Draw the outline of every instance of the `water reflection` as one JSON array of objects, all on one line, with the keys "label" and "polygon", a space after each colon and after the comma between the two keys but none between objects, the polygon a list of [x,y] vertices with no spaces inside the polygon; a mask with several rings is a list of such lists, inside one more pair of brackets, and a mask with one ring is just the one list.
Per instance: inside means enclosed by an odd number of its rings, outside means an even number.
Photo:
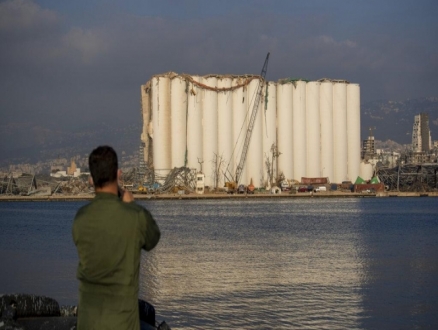
[{"label": "water reflection", "polygon": [[[336,202],[329,206],[309,201],[282,201],[276,204],[269,201],[229,201],[216,205],[217,211],[209,204],[183,202],[175,206],[179,212],[163,210],[164,205],[157,203],[152,206],[154,214],[161,214],[160,223],[165,236],[153,255],[145,255],[142,266],[143,280],[140,294],[154,302],[158,309],[165,310],[172,324],[180,328],[226,328],[232,326],[239,328],[310,328],[321,327],[337,329],[356,327],[362,304],[359,289],[362,269],[356,249],[358,239],[357,229],[350,219],[358,213],[354,199],[342,202]],[[335,218],[326,214],[337,214]]]}]

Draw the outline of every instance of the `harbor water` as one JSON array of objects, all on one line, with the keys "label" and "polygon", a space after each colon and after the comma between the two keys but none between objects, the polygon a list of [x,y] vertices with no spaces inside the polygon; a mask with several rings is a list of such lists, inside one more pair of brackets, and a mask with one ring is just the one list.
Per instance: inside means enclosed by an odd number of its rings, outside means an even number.
[{"label": "harbor water", "polygon": [[[303,199],[285,198],[280,199],[174,200],[153,200],[141,201],[154,215],[162,232],[162,238],[155,250],[142,254],[140,296],[155,306],[158,320],[165,320],[174,329],[438,329],[438,202],[436,198],[335,198]],[[62,304],[78,304],[78,283],[75,276],[78,259],[71,235],[72,220],[77,209],[88,202],[1,202],[0,210],[0,293],[28,293],[52,297]]]}]

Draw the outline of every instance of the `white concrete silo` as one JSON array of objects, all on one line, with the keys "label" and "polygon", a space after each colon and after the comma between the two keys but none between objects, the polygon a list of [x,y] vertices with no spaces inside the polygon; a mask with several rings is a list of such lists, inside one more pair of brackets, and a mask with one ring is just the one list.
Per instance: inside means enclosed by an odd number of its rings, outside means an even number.
[{"label": "white concrete silo", "polygon": [[347,87],[347,150],[348,164],[347,171],[349,180],[353,182],[355,181],[360,172],[361,153],[360,124],[360,88],[358,84],[349,84]]},{"label": "white concrete silo", "polygon": [[149,160],[148,155],[149,157],[149,151],[152,146],[149,145],[149,132],[148,132],[150,124],[151,118],[150,94],[150,84],[141,85],[141,106],[142,122],[141,141],[144,145],[143,154],[145,164],[148,164]]},{"label": "white concrete silo", "polygon": [[[216,90],[204,89],[203,92],[202,112],[203,130],[203,163],[202,167],[205,175],[205,185],[214,188],[216,181],[214,163],[218,150],[218,115],[217,100],[218,95]],[[201,83],[212,88],[217,88],[217,78],[214,76],[210,76],[206,77],[203,77]]]},{"label": "white concrete silo", "polygon": [[152,109],[153,131],[153,143],[154,153],[153,166],[158,175],[167,175],[171,167],[171,152],[170,129],[170,80],[168,76],[156,76],[152,78]]},{"label": "white concrete silo", "polygon": [[[276,159],[273,159],[272,148],[277,147],[276,118],[277,97],[276,90],[276,84],[273,82],[267,82],[268,86],[266,90],[266,86],[265,88],[266,97],[263,98],[262,107],[262,115],[263,129],[262,133],[263,137],[263,162],[264,170],[265,186],[270,187],[270,182],[268,182],[268,171],[272,172],[272,176],[271,180],[275,180],[276,176]],[[270,163],[270,168],[267,167],[266,162],[267,157]]]},{"label": "white concrete silo", "polygon": [[[256,110],[257,111],[249,142],[248,151],[246,162],[247,182],[241,182],[246,185],[250,184],[252,179],[254,187],[261,187],[263,184],[262,176],[263,172],[263,146],[262,123],[262,97]],[[257,93],[260,84],[265,85],[260,79],[253,79],[249,84],[247,90],[248,107],[247,111],[248,115],[248,124],[255,107],[255,103],[257,99]]]},{"label": "white concrete silo", "polygon": [[171,168],[186,166],[186,146],[187,138],[186,133],[187,125],[186,121],[187,117],[187,104],[186,81],[180,76],[176,76],[171,79],[171,85],[170,96],[171,100],[170,104],[171,110]]},{"label": "white concrete silo", "polygon": [[374,167],[373,164],[369,163],[366,163],[362,161],[360,164],[360,171],[359,173],[360,177],[366,181],[371,180],[371,179],[373,176],[374,171]]},{"label": "white concrete silo", "polygon": [[293,143],[292,147],[293,149],[293,159],[294,163],[293,167],[294,171],[294,179],[301,182],[301,178],[306,176],[307,149],[306,140],[306,81],[295,81],[295,86],[292,91],[293,95],[292,97],[293,109],[292,119],[293,125]]},{"label": "white concrete silo", "polygon": [[187,126],[187,167],[197,169],[199,172],[201,169],[198,160],[202,161],[203,157],[203,144],[202,121],[202,89],[195,83],[199,83],[201,78],[197,75],[192,77],[188,77],[191,81],[189,82],[187,94],[188,92]]},{"label": "white concrete silo", "polygon": [[321,176],[321,141],[320,136],[321,132],[320,123],[320,92],[319,94],[320,83],[315,81],[307,82],[306,99],[306,125],[307,147],[307,176],[313,178]]},{"label": "white concrete silo", "polygon": [[219,176],[219,187],[224,186],[224,179],[223,174],[232,156],[233,148],[233,132],[232,93],[231,89],[232,79],[228,77],[219,78],[217,85],[219,90],[218,93],[218,163],[220,175]]},{"label": "white concrete silo", "polygon": [[278,150],[281,154],[277,160],[277,169],[278,175],[283,174],[286,180],[290,180],[294,179],[294,168],[292,142],[293,144],[292,107],[292,90],[294,89],[294,85],[289,82],[285,83],[279,82],[277,85],[277,140]]},{"label": "white concrete silo", "polygon": [[325,81],[321,82],[320,89],[320,119],[321,139],[320,137],[321,145],[321,166],[320,164],[321,172],[320,177],[328,177],[330,181],[334,182],[333,179],[334,172],[333,171],[333,163],[334,165],[333,156],[333,83],[329,81]]},{"label": "white concrete silo", "polygon": [[335,82],[333,88],[333,139],[334,147],[333,151],[334,167],[334,171],[333,182],[340,183],[347,180],[347,84],[343,82]]},{"label": "white concrete silo", "polygon": [[[228,168],[227,175],[232,176],[228,179],[235,181],[236,170],[242,154],[245,135],[247,128],[247,118],[246,113],[247,103],[246,92],[247,88],[245,84],[244,86],[234,89],[232,96],[233,108],[233,155],[233,159]],[[239,86],[245,83],[246,79],[242,77],[237,77],[233,79],[232,86]],[[238,182],[247,182],[246,168],[246,164],[245,164]]]}]

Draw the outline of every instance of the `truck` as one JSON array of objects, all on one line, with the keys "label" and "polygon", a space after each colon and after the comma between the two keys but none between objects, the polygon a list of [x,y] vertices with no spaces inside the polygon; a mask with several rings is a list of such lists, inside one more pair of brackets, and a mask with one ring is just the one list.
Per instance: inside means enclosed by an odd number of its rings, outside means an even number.
[{"label": "truck", "polygon": [[225,192],[226,190],[227,194],[234,194],[236,191],[236,183],[231,181],[227,182],[226,181],[224,186],[225,188]]}]

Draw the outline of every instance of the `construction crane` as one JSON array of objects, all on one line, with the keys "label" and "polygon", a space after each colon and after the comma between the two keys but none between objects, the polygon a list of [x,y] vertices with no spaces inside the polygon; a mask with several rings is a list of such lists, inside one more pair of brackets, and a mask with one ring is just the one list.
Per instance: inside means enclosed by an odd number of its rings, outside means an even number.
[{"label": "construction crane", "polygon": [[268,53],[265,60],[261,73],[261,79],[259,83],[256,97],[252,111],[247,130],[244,143],[242,152],[239,163],[236,170],[235,181],[236,185],[238,185],[243,169],[246,159],[250,141],[258,109],[262,96],[263,83],[265,79],[270,53]]}]

